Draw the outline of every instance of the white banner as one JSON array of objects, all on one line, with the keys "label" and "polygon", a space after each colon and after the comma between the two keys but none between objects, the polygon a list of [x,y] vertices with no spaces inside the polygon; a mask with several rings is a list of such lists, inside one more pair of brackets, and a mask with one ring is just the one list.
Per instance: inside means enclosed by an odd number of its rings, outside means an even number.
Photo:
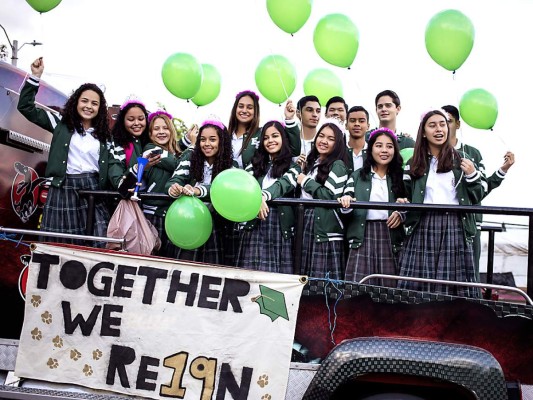
[{"label": "white banner", "polygon": [[231,268],[212,267],[178,261],[39,244],[33,252],[27,285],[25,317],[19,344],[15,374],[20,377],[72,384],[158,399],[283,399],[286,391],[295,326],[304,277]]}]

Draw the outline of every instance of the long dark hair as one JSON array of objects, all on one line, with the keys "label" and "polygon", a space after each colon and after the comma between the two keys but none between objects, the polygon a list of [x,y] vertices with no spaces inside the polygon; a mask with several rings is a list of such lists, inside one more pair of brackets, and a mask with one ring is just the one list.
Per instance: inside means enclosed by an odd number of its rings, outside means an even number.
[{"label": "long dark hair", "polygon": [[68,99],[62,111],[62,120],[66,125],[70,132],[74,132],[83,133],[84,131],[81,118],[77,110],[78,102],[83,92],[89,90],[96,92],[100,99],[99,109],[95,118],[91,122],[91,124],[94,129],[94,134],[100,142],[104,142],[110,139],[110,134],[106,100],[103,92],[96,84],[90,83],[85,83],[80,86]]},{"label": "long dark hair", "polygon": [[[292,161],[292,157],[288,139],[285,129],[279,121],[269,121],[262,128],[260,140],[260,145],[258,149],[255,153],[251,161],[253,168],[254,177],[259,178],[265,176],[268,171],[268,166],[269,162],[272,161],[272,167],[271,174],[272,178],[280,178],[289,168]],[[266,150],[264,141],[266,132],[269,127],[274,127],[281,135],[282,141],[280,151],[271,160],[270,155]]]},{"label": "long dark hair", "polygon": [[206,127],[214,128],[217,133],[219,141],[218,149],[213,164],[212,181],[221,172],[232,167],[233,165],[233,155],[231,139],[226,128],[222,129],[216,125],[207,123],[201,126],[198,133],[197,142],[191,155],[190,162],[190,176],[197,182],[202,182],[204,178],[204,163],[206,160],[205,154],[201,151],[200,138],[203,131]]},{"label": "long dark hair", "polygon": [[440,151],[438,157],[437,172],[439,173],[452,171],[453,167],[459,164],[461,159],[459,153],[455,150],[450,141],[448,118],[441,110],[432,110],[425,114],[420,123],[415,144],[413,155],[410,161],[410,175],[416,178],[422,177],[426,170],[428,165],[429,145],[427,138],[425,136],[425,125],[430,117],[437,115],[444,117],[448,130],[447,139]]},{"label": "long dark hair", "polygon": [[146,125],[144,130],[139,137],[142,148],[150,141],[149,134],[148,113],[144,105],[139,103],[130,103],[120,109],[117,115],[116,120],[111,132],[111,135],[115,143],[123,147],[123,148],[133,141],[134,138],[132,134],[126,130],[125,125],[125,116],[129,110],[135,107],[139,108],[144,114],[145,116]]},{"label": "long dark hair", "polygon": [[343,132],[338,125],[332,122],[327,122],[321,126],[315,137],[312,148],[307,158],[306,164],[304,169],[304,173],[307,174],[315,168],[315,163],[319,156],[316,146],[316,142],[321,132],[327,127],[331,128],[335,135],[335,140],[334,147],[331,153],[327,155],[326,159],[320,162],[317,167],[318,168],[316,181],[323,185],[328,177],[332,164],[337,160],[341,160],[348,166],[348,153],[346,149],[347,148]]},{"label": "long dark hair", "polygon": [[254,109],[254,115],[250,123],[246,128],[247,136],[242,146],[241,153],[246,149],[252,137],[256,132],[259,128],[260,116],[259,97],[255,92],[247,90],[237,93],[231,112],[228,126],[227,130],[230,135],[235,132],[238,126],[237,112],[238,104],[241,99],[246,96],[250,97],[253,101]]},{"label": "long dark hair", "polygon": [[403,159],[400,153],[400,150],[395,136],[394,136],[389,132],[379,129],[373,132],[372,132],[368,142],[367,152],[367,156],[363,163],[363,165],[360,173],[361,179],[367,181],[371,180],[371,169],[377,164],[372,155],[372,150],[377,139],[381,136],[386,136],[390,138],[394,147],[394,155],[391,161],[388,165],[387,171],[387,175],[390,176],[392,184],[392,190],[396,198],[402,197],[406,197],[406,192],[403,180]]}]

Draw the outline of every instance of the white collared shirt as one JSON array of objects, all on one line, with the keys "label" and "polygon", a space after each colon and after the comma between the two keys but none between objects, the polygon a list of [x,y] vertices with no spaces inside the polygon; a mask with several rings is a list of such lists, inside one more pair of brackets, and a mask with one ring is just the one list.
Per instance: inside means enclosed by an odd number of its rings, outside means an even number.
[{"label": "white collared shirt", "polygon": [[70,141],[67,162],[67,168],[66,173],[71,174],[92,173],[99,172],[99,166],[100,144],[99,140],[92,135],[94,128],[90,128],[81,134],[74,132]]},{"label": "white collared shirt", "polygon": [[[369,201],[374,202],[389,202],[389,190],[387,182],[387,174],[382,178],[376,173],[372,170],[371,175],[371,191]],[[366,220],[388,220],[388,210],[379,210],[369,209],[367,215]]]},{"label": "white collared shirt", "polygon": [[234,131],[232,135],[232,140],[233,158],[238,164],[241,169],[243,168],[243,165],[241,152],[243,145],[244,139],[244,135],[241,135],[239,138]]},{"label": "white collared shirt", "polygon": [[[302,188],[300,198],[305,199],[313,199],[313,196],[305,191],[303,187]],[[318,172],[318,168],[316,166],[311,173],[307,174],[307,176],[315,180]],[[316,165],[318,162],[318,161],[314,164]]]},{"label": "white collared shirt", "polygon": [[212,175],[213,167],[212,163],[211,165],[206,161],[204,161],[203,177],[203,181],[202,182],[198,182],[195,184],[195,188],[201,185],[210,185],[212,181]]},{"label": "white collared shirt", "polygon": [[447,204],[458,205],[459,203],[457,196],[455,177],[453,171],[451,171],[444,173],[437,173],[437,169],[438,161],[436,157],[432,157],[430,163],[430,167],[426,184],[424,199],[424,204]]},{"label": "white collared shirt", "polygon": [[355,154],[357,153],[354,151],[352,153],[354,167],[353,169],[354,171],[358,169],[362,168],[363,164],[363,153],[367,148],[367,143],[365,142],[364,146],[359,153]]},{"label": "white collared shirt", "polygon": [[273,185],[275,183],[277,179],[272,177],[271,175],[272,173],[272,165],[271,165],[268,170],[262,182],[262,189],[266,189]]}]

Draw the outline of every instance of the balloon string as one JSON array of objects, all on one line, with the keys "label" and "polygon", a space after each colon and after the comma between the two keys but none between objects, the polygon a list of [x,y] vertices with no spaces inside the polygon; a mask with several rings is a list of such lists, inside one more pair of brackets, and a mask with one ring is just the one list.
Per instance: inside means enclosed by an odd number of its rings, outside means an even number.
[{"label": "balloon string", "polygon": [[285,95],[286,97],[287,100],[289,96],[285,87],[282,77],[281,78],[280,68],[277,62],[276,56],[273,53],[271,48],[271,52],[273,59],[274,57],[274,62],[275,62],[278,75],[279,78]]}]

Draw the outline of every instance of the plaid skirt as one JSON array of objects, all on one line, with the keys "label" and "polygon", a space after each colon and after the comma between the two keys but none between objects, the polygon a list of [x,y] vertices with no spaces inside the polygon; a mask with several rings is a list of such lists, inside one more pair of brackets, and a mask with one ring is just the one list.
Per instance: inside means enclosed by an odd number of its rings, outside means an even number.
[{"label": "plaid skirt", "polygon": [[183,249],[175,246],[176,252],[174,258],[184,260],[201,262],[209,264],[221,264],[223,260],[222,255],[223,254],[222,237],[218,224],[214,221],[212,233],[204,245],[196,249],[190,250]]},{"label": "plaid skirt", "polygon": [[[466,243],[461,218],[457,213],[446,213],[430,212],[422,215],[419,224],[409,238],[405,247],[399,256],[400,276],[427,278],[468,282],[476,282],[472,243]],[[479,288],[424,283],[405,281],[399,281],[398,288],[454,295],[466,297],[482,297]]]},{"label": "plaid skirt", "polygon": [[293,273],[293,242],[292,238],[286,239],[283,237],[279,217],[279,210],[275,207],[271,207],[269,215],[267,219],[263,221],[259,221],[255,228],[250,230],[244,229],[242,231],[239,250],[236,264],[237,267],[263,271],[291,274]]},{"label": "plaid skirt", "polygon": [[[374,274],[379,274],[398,275],[398,256],[393,253],[389,229],[385,220],[382,221],[367,221],[363,243],[359,248],[350,248],[345,271],[345,281],[351,281],[358,282],[367,275]],[[369,284],[392,287],[397,287],[397,281],[393,280],[376,279],[366,282]]]},{"label": "plaid skirt", "polygon": [[236,266],[236,262],[239,249],[240,238],[241,230],[242,226],[238,223],[227,220],[220,216],[215,219],[219,220],[221,236],[222,236],[222,245],[223,249],[222,254],[222,264],[233,267]]},{"label": "plaid skirt", "polygon": [[[79,196],[77,190],[99,190],[99,176],[95,173],[83,173],[85,174],[66,175],[63,185],[58,188],[54,186],[50,186],[45,206],[43,210],[43,215],[40,229],[46,231],[80,235],[86,235],[87,218],[88,210],[88,198]],[[94,227],[91,235],[105,237],[107,236],[107,228],[110,216],[105,200],[96,197],[95,202],[94,223]],[[43,236],[40,240],[51,242],[57,242],[81,245],[85,245],[84,240],[78,240],[62,238],[56,238]],[[105,247],[105,242],[95,242],[94,247]]]},{"label": "plaid skirt", "polygon": [[342,272],[345,266],[344,249],[344,240],[317,242],[315,241],[314,226],[314,209],[306,209],[304,213],[304,228],[302,250],[302,255],[295,254],[295,257],[300,256],[302,261],[302,268],[305,274],[310,277],[319,278],[325,278],[328,273],[330,279],[336,280],[342,278]]}]

